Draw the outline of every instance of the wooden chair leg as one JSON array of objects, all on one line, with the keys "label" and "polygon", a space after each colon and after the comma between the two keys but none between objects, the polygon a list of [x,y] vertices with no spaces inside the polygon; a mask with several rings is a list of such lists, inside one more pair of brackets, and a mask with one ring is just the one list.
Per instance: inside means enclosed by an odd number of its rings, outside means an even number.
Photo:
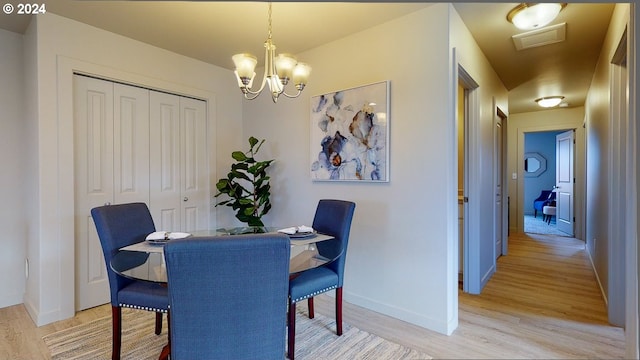
[{"label": "wooden chair leg", "polygon": [[121,308],[117,306],[112,306],[112,360],[120,360],[121,346]]},{"label": "wooden chair leg", "polygon": [[160,335],[162,330],[162,326],[163,316],[162,312],[156,312],[155,330],[155,334],[158,335]]},{"label": "wooden chair leg", "polygon": [[335,303],[336,309],[336,332],[338,336],[341,336],[343,332],[342,325],[342,287],[338,287],[337,289],[336,287],[336,305]]},{"label": "wooden chair leg", "polygon": [[294,360],[295,340],[295,332],[296,310],[296,303],[289,303],[288,316],[288,343],[287,356],[290,360]]},{"label": "wooden chair leg", "polygon": [[168,327],[167,336],[168,338],[167,345],[164,346],[159,357],[159,360],[169,360],[171,357],[171,335],[170,318],[170,314],[171,313],[167,312],[167,319]]},{"label": "wooden chair leg", "polygon": [[315,298],[312,297],[308,298],[308,310],[309,318],[312,319],[314,318],[314,299]]}]

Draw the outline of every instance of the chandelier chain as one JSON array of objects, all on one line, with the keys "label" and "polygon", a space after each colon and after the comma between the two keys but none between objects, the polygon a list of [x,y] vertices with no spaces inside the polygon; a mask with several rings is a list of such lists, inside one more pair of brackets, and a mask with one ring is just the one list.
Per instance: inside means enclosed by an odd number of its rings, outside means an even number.
[{"label": "chandelier chain", "polygon": [[268,38],[271,39],[272,39],[272,4],[273,3],[269,2],[268,7]]}]

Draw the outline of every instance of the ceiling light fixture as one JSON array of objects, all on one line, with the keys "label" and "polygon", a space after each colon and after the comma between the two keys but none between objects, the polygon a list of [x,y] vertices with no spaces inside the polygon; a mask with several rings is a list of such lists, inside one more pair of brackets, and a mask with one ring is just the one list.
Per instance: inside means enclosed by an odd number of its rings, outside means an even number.
[{"label": "ceiling light fixture", "polygon": [[[266,84],[268,84],[273,102],[276,103],[280,95],[292,98],[298,97],[307,83],[311,68],[308,64],[300,63],[291,55],[287,54],[280,54],[276,57],[275,53],[276,47],[272,40],[272,22],[271,18],[272,10],[272,5],[270,1],[268,11],[268,39],[264,42],[265,50],[265,68],[261,86],[258,90],[251,90],[255,76],[255,68],[257,64],[257,58],[250,54],[243,53],[234,55],[232,58],[236,68],[235,73],[241,91],[246,99],[252,100],[258,97],[263,90]],[[285,87],[291,79],[297,91],[295,95],[286,94]]]},{"label": "ceiling light fixture", "polygon": [[546,108],[554,107],[559,105],[562,101],[564,98],[564,96],[551,96],[549,97],[544,97],[536,99],[535,102],[540,106]]},{"label": "ceiling light fixture", "polygon": [[568,4],[566,3],[521,3],[508,13],[507,18],[508,21],[513,23],[518,28],[524,30],[530,30],[540,28],[548,24],[556,18],[561,10]]}]

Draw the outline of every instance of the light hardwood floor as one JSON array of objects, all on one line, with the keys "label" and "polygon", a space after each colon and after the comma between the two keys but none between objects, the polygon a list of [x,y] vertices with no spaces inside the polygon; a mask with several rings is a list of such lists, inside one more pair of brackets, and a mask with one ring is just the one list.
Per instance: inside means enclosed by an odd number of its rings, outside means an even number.
[{"label": "light hardwood floor", "polygon": [[[624,330],[607,325],[605,304],[601,296],[582,241],[570,238],[528,234],[515,234],[509,237],[509,255],[499,258],[497,271],[480,295],[471,295],[460,292],[459,305],[459,326],[452,335],[447,336],[346,303],[344,309],[344,321],[361,329],[398,343],[420,350],[436,358],[466,358],[507,359],[524,358],[565,359],[569,358],[602,359],[624,358]],[[44,335],[101,317],[110,316],[110,307],[106,305],[80,312],[73,318],[36,328],[22,305],[0,309],[0,359],[49,359],[48,351],[41,339]],[[316,312],[333,317],[333,298],[323,295],[316,298]]]}]

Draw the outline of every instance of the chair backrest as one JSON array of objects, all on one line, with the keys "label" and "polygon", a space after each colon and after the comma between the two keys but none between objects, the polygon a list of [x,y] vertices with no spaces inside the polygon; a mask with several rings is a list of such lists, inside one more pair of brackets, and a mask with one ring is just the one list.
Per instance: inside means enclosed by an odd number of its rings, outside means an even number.
[{"label": "chair backrest", "polygon": [[172,240],[165,245],[164,250],[168,280],[171,339],[171,359],[283,359],[285,351],[286,318],[289,276],[290,242],[286,235],[269,233],[190,238]]},{"label": "chair backrest", "polygon": [[111,297],[111,304],[118,306],[117,295],[118,291],[133,281],[118,275],[113,271],[109,265],[113,256],[119,248],[139,242],[144,241],[147,235],[155,231],[155,226],[149,210],[145,203],[129,203],[125,204],[121,204],[101,206],[92,209],[91,213],[102,248],[106,265],[109,280]]},{"label": "chair backrest", "polygon": [[319,253],[327,257],[334,257],[335,252],[341,252],[340,257],[326,266],[330,268],[338,274],[339,280],[339,286],[343,286],[343,277],[350,230],[355,207],[355,203],[349,201],[326,199],[322,199],[318,203],[312,226],[317,231],[321,233],[334,236],[336,240],[325,241],[317,243]]},{"label": "chair backrest", "polygon": [[550,190],[541,190],[541,191],[540,195],[533,201],[543,201],[548,200],[552,193],[552,191]]}]

